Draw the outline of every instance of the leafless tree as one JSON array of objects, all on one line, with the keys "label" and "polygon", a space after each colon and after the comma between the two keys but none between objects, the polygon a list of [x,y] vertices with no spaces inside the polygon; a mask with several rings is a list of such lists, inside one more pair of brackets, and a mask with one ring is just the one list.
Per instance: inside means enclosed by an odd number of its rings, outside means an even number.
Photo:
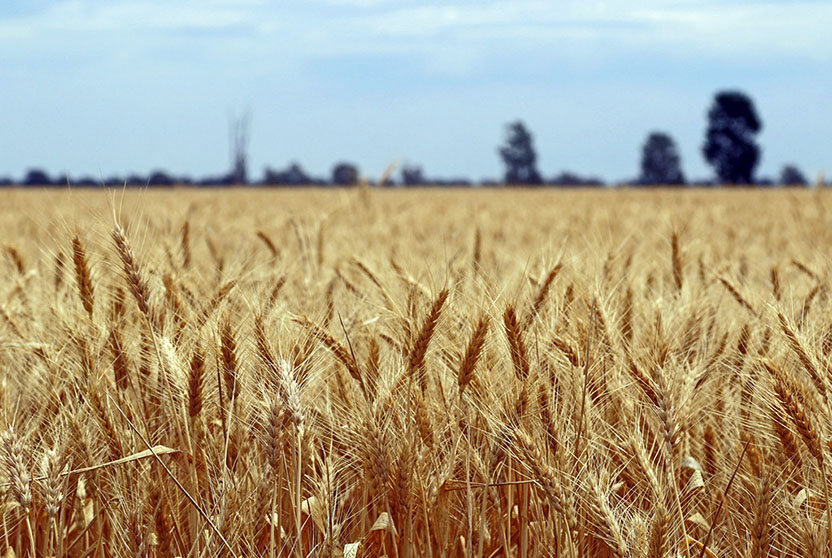
[{"label": "leafless tree", "polygon": [[240,185],[247,183],[247,156],[250,133],[249,133],[251,117],[250,111],[246,110],[240,117],[231,117],[229,124],[229,133],[231,156],[231,167],[230,180],[231,184]]}]

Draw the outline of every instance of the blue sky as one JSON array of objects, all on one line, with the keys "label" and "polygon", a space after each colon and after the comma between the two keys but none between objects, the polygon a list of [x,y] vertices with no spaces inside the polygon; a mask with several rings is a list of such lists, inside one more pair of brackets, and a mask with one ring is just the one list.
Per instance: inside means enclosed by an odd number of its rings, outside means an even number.
[{"label": "blue sky", "polygon": [[828,38],[832,1],[629,1],[452,0],[432,3],[397,0],[166,1],[162,0],[29,0],[0,3],[0,172],[19,176],[30,166],[96,176],[164,168],[175,174],[217,174],[229,168],[228,117],[247,108],[251,111],[250,174],[259,178],[265,165],[282,168],[295,159],[315,175],[327,175],[336,160],[355,160],[366,174],[377,177],[390,162],[421,164],[428,176],[499,177],[503,170],[495,150],[504,137],[504,124],[520,117],[534,134],[540,169],[546,177],[566,169],[615,181],[636,176],[640,148],[649,130],[668,131],[678,141],[687,177],[712,176],[700,154],[706,111],[715,90],[740,89],[752,96],[763,121],[761,175],[776,175],[783,163],[795,163],[813,179],[820,170],[832,176],[832,42]]}]

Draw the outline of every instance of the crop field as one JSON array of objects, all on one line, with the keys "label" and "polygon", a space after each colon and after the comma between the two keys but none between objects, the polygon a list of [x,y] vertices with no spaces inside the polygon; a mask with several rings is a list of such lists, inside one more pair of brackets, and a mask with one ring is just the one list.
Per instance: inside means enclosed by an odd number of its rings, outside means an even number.
[{"label": "crop field", "polygon": [[822,191],[530,191],[504,190],[472,191],[343,189],[332,191],[0,191],[0,555],[65,557],[155,556],[420,557],[776,557],[829,556],[832,543],[829,468],[832,452],[832,259],[832,196]]}]

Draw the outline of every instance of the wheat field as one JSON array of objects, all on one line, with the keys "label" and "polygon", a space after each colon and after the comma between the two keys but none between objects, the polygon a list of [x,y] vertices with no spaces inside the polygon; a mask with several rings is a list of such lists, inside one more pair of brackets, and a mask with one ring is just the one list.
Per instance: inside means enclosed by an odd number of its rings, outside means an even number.
[{"label": "wheat field", "polygon": [[365,188],[339,191],[0,191],[0,499],[2,556],[94,557],[113,556],[533,557],[745,557],[830,556],[832,513],[827,474],[832,451],[832,294],[829,290],[832,196],[820,191],[378,191]]}]

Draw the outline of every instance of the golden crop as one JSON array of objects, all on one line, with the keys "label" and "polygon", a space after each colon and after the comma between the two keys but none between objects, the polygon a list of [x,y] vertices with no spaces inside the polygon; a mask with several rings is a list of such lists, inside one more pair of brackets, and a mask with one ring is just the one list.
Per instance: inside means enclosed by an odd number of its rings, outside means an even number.
[{"label": "golden crop", "polygon": [[827,474],[832,438],[832,294],[829,290],[832,201],[826,193],[806,191],[379,191],[362,189],[328,191],[0,192],[0,504],[0,551],[6,556],[383,556],[492,556],[773,557],[830,555],[832,520]]}]

